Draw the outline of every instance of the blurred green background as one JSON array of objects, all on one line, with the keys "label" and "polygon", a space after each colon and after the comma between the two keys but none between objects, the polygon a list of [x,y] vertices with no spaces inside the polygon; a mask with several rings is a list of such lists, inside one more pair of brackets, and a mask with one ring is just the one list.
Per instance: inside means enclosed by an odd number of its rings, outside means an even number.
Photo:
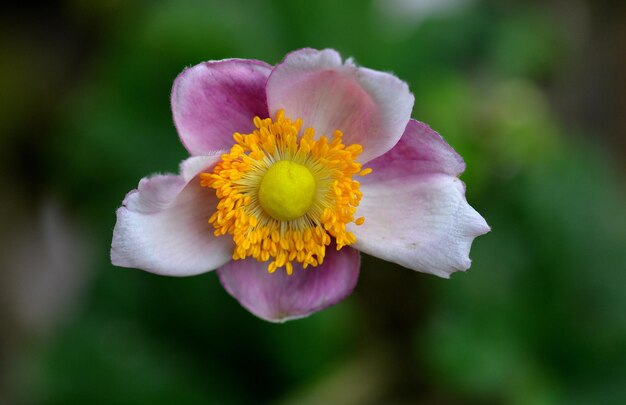
[{"label": "blurred green background", "polygon": [[[624,175],[626,150],[626,18],[624,2],[580,0],[544,1],[452,0],[174,1],[67,0],[32,9],[4,5],[0,18],[0,337],[0,404],[150,404],[159,403],[390,404],[439,403],[571,404],[626,403],[626,200]],[[416,98],[413,116],[432,125],[466,160],[467,197],[494,229],[474,242],[471,270],[444,281],[365,256],[356,293],[339,305],[305,319],[277,326],[254,318],[223,290],[214,273],[179,280],[111,266],[108,254],[117,206],[143,175],[175,171],[186,155],[172,122],[168,97],[174,77],[185,67],[207,60],[235,57],[279,62],[287,52],[304,46],[334,48],[366,67],[393,72],[408,82]]]}]

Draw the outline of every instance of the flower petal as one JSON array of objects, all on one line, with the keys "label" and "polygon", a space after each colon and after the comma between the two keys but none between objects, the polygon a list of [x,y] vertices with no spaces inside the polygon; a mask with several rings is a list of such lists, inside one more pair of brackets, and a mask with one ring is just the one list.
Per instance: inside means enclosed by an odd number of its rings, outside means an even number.
[{"label": "flower petal", "polygon": [[349,229],[355,234],[357,241],[352,246],[366,253],[420,272],[431,273],[447,279],[454,271],[465,271],[470,267],[469,250],[475,237],[487,233],[490,229],[483,218],[466,202],[464,184],[456,177],[440,174],[429,174],[409,179],[396,179],[391,177],[384,181],[377,181],[360,185],[363,196],[356,215],[365,217],[365,222],[360,226],[349,225]]},{"label": "flower petal", "polygon": [[219,154],[211,158],[205,156],[204,167],[199,166],[195,157],[195,175],[190,169],[192,165],[183,163],[181,167],[188,167],[187,180],[183,176],[167,175],[158,175],[142,179],[137,190],[130,191],[117,213],[117,221],[114,229],[111,253],[112,263],[116,266],[138,268],[158,274],[176,276],[186,276],[202,273],[220,267],[231,259],[233,246],[231,238],[219,238],[214,236],[212,227],[208,223],[208,219],[217,205],[217,199],[213,190],[201,186],[197,174],[208,169],[219,160]]},{"label": "flower petal", "polygon": [[402,137],[399,141],[390,151],[367,164],[367,166],[373,169],[372,173],[362,180],[362,183],[373,182],[391,177],[396,178],[409,178],[423,174],[436,173],[458,176],[465,170],[465,164],[461,156],[436,132],[427,125],[411,118]]},{"label": "flower petal", "polygon": [[347,297],[353,290],[358,279],[360,261],[359,254],[356,250],[346,247],[338,251],[331,245],[327,250],[325,260],[321,266],[304,269],[299,265],[294,265],[293,274],[289,277],[282,268],[271,274],[267,272],[267,264],[251,259],[233,261],[218,269],[218,274],[225,289],[247,309],[260,318],[274,322],[281,322],[304,317],[335,304]]},{"label": "flower petal", "polygon": [[194,156],[183,161],[180,165],[180,174],[186,182],[190,181],[200,173],[207,171],[218,161],[222,158],[220,157],[227,151],[213,151],[215,152],[208,153],[204,155]]},{"label": "flower petal", "polygon": [[182,143],[193,156],[221,149],[228,149],[233,145],[232,135],[236,132],[247,133],[254,129],[253,116],[268,117],[265,89],[266,82],[272,67],[264,62],[253,60],[228,59],[226,60],[206,62],[184,70],[175,80],[172,90],[171,99],[174,121]]},{"label": "flower petal", "polygon": [[267,98],[270,115],[274,116],[279,109],[284,109],[287,117],[293,119],[302,118],[305,127],[313,127],[317,134],[331,136],[336,129],[343,131],[345,144],[359,143],[365,148],[359,160],[364,163],[390,150],[399,140],[409,120],[415,98],[409,91],[407,84],[391,74],[358,67],[350,60],[344,64],[336,51],[329,49],[320,51],[312,49],[303,49],[288,54],[282,63],[275,67],[267,83]]},{"label": "flower petal", "polygon": [[356,215],[366,217],[362,226],[349,225],[349,229],[356,235],[357,242],[352,246],[367,253],[415,270],[434,274],[446,278],[455,271],[463,271],[470,267],[469,251],[474,238],[490,230],[484,219],[466,202],[464,185],[456,176],[463,172],[465,166],[461,157],[435,132],[423,123],[411,119],[402,138],[392,150],[367,164],[374,172],[360,180],[363,196]]}]

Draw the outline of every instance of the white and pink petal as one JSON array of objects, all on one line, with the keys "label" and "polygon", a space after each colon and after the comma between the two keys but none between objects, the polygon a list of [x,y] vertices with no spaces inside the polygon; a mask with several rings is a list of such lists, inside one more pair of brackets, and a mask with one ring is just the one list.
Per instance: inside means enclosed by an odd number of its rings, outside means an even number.
[{"label": "white and pink petal", "polygon": [[137,189],[130,192],[117,212],[117,221],[114,229],[111,253],[112,263],[116,266],[138,268],[161,275],[180,276],[189,276],[216,269],[229,261],[232,253],[232,239],[215,237],[208,219],[215,209],[217,201],[214,191],[201,186],[197,174],[202,171],[210,169],[218,160],[219,156],[204,159],[204,167],[194,162],[195,174],[188,169],[187,177],[170,175],[158,175],[142,179]]},{"label": "white and pink petal", "polygon": [[220,157],[228,151],[215,151],[204,155],[192,156],[181,162],[179,169],[180,174],[186,183],[195,178],[200,172],[207,172],[222,158]]},{"label": "white and pink petal", "polygon": [[304,317],[333,305],[347,297],[353,290],[358,280],[360,261],[359,252],[347,246],[338,251],[331,245],[321,266],[304,269],[299,264],[294,264],[293,274],[288,276],[282,268],[271,274],[267,272],[267,263],[262,263],[250,258],[242,260],[232,261],[217,270],[221,282],[228,293],[238,300],[241,305],[258,317],[273,322],[281,322]]},{"label": "white and pink petal", "polygon": [[465,171],[465,164],[462,158],[439,134],[424,123],[411,119],[408,124],[403,135],[396,145],[387,153],[372,161],[368,162],[366,166],[373,169],[372,173],[362,180],[367,183],[386,179],[390,177],[397,178],[408,178],[431,173],[445,174],[457,177]]},{"label": "white and pink petal", "polygon": [[454,272],[467,270],[471,264],[469,253],[472,242],[477,236],[487,233],[490,229],[482,217],[466,201],[464,184],[456,177],[439,174],[431,174],[411,179],[393,179],[383,182],[374,182],[360,187],[364,195],[356,215],[366,217],[364,225],[348,227],[356,235],[357,242],[352,246],[366,253],[411,269],[447,278]]},{"label": "white and pink petal", "polygon": [[267,83],[267,96],[269,112],[273,117],[279,109],[284,109],[287,117],[293,119],[302,118],[304,127],[313,127],[318,135],[331,136],[336,129],[344,133],[344,141],[346,145],[357,143],[362,145],[364,149],[360,161],[366,162],[381,155],[391,149],[399,140],[409,120],[414,102],[414,98],[406,83],[391,74],[358,67],[350,59],[344,63],[336,51],[329,49],[321,50],[303,49],[288,54],[283,61],[275,67]]},{"label": "white and pink petal", "polygon": [[490,230],[484,219],[468,203],[465,197],[465,185],[456,177],[463,172],[465,165],[461,157],[434,131],[424,124],[411,120],[402,138],[394,148],[384,155],[368,163],[373,172],[360,180],[363,197],[355,215],[366,217],[362,226],[349,225],[349,229],[355,234],[357,241],[353,246],[369,254],[401,265],[411,269],[448,278],[454,271],[463,271],[470,267],[469,250],[474,239]]},{"label": "white and pink petal", "polygon": [[233,59],[202,63],[184,70],[176,79],[172,89],[171,100],[174,122],[182,142],[191,155],[200,155],[223,149],[229,149],[233,143],[232,135],[236,132],[247,133],[254,129],[253,120],[254,116],[267,117],[268,113],[265,89],[266,82],[271,72],[271,66],[262,61]]}]

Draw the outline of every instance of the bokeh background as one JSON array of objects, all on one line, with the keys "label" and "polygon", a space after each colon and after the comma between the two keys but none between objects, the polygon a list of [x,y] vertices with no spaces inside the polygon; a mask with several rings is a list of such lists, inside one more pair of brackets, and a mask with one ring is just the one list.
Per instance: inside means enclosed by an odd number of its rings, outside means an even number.
[{"label": "bokeh background", "polygon": [[[529,1],[500,0],[180,1],[67,0],[29,9],[4,4],[0,18],[0,404],[151,404],[158,403],[389,404],[440,403],[571,404],[626,404],[626,136],[626,18],[624,2],[581,0]],[[393,72],[408,82],[416,98],[413,116],[432,125],[466,160],[467,197],[494,229],[473,244],[471,271],[443,280],[364,256],[360,282],[352,296],[335,307],[302,320],[275,325],[254,318],[223,290],[214,273],[179,280],[111,266],[108,253],[117,206],[143,175],[174,171],[186,155],[172,122],[168,98],[173,80],[183,68],[207,60],[234,57],[279,62],[288,51],[306,46],[335,48],[364,66]]]}]

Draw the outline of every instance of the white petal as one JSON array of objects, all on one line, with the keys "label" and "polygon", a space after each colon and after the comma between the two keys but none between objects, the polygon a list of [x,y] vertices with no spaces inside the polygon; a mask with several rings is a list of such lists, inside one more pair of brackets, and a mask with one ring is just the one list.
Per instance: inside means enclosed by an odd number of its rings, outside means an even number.
[{"label": "white petal", "polygon": [[409,179],[399,179],[393,178],[362,184],[361,189],[364,195],[357,212],[357,216],[365,216],[365,223],[360,226],[350,226],[357,239],[353,247],[371,255],[396,263],[411,269],[448,278],[452,272],[469,269],[471,262],[469,256],[470,247],[475,237],[487,233],[490,229],[482,217],[466,202],[464,184],[455,177],[443,174],[428,174]]},{"label": "white petal", "polygon": [[185,181],[185,182],[189,182],[201,172],[206,171],[212,166],[221,158],[222,154],[227,153],[227,151],[215,151],[204,155],[193,156],[183,161],[180,165],[180,174]]},{"label": "white petal", "polygon": [[117,266],[138,268],[158,274],[176,276],[185,276],[197,274],[216,269],[229,261],[232,254],[232,239],[228,237],[215,237],[208,219],[215,209],[217,202],[214,190],[201,186],[197,174],[213,165],[219,160],[219,156],[207,157],[199,164],[201,157],[191,159],[197,160],[184,162],[181,166],[186,176],[160,175],[142,179],[137,190],[130,191],[117,213],[117,222],[114,230],[111,253],[111,261]]}]

